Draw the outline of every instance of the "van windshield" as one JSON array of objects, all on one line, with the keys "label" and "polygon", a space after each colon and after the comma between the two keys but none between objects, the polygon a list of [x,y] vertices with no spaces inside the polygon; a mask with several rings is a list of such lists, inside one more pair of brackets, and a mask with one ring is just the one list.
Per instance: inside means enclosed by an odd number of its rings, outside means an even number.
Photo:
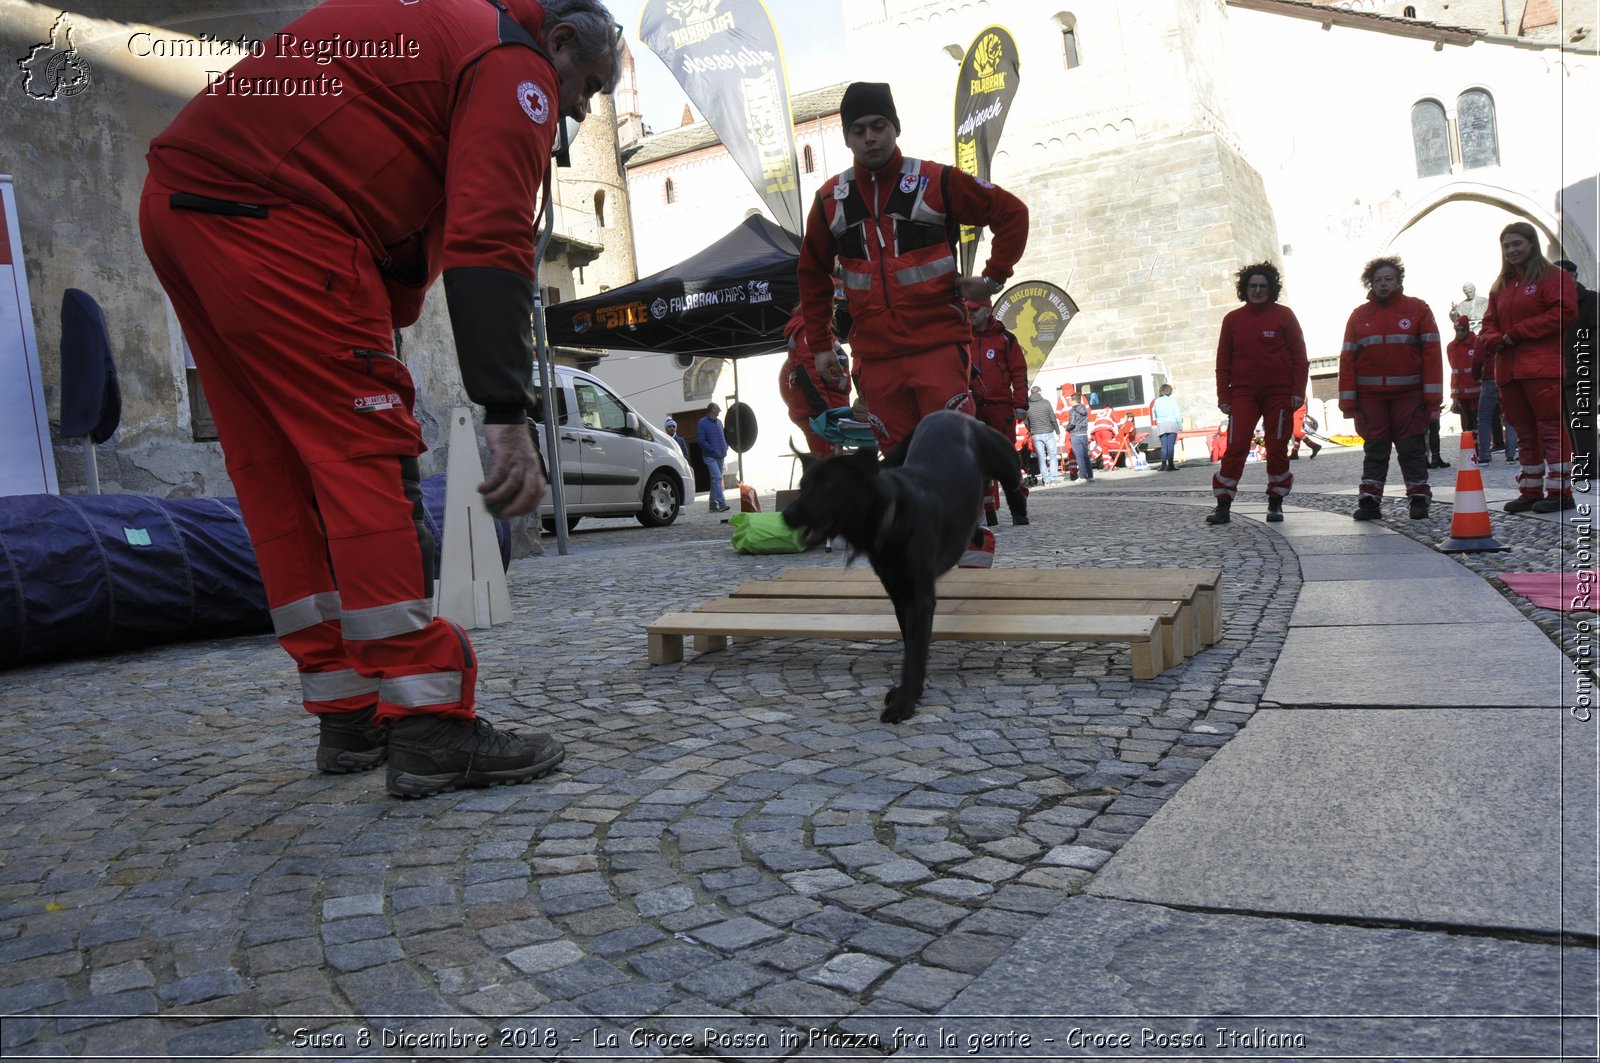
[{"label": "van windshield", "polygon": [[1079,387],[1080,392],[1087,391],[1090,396],[1090,402],[1092,407],[1109,406],[1115,407],[1142,406],[1146,402],[1144,394],[1143,379],[1138,376],[1133,376],[1090,382]]}]

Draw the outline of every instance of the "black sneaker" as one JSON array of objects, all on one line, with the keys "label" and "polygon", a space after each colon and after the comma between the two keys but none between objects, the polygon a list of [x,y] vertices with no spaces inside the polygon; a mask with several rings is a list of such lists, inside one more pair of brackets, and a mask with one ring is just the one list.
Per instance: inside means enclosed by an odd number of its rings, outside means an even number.
[{"label": "black sneaker", "polygon": [[371,770],[384,763],[387,755],[387,733],[374,722],[376,705],[348,712],[318,714],[320,735],[316,758],[317,769],[323,773],[340,774]]},{"label": "black sneaker", "polygon": [[1520,513],[1532,510],[1544,500],[1524,495],[1518,497],[1507,502],[1503,506],[1503,511],[1509,513]]},{"label": "black sneaker", "polygon": [[1367,497],[1360,500],[1356,509],[1352,515],[1353,519],[1359,521],[1368,521],[1380,519],[1381,515],[1381,508],[1379,502],[1375,499]]},{"label": "black sneaker", "polygon": [[1546,497],[1532,504],[1531,511],[1538,513],[1551,513],[1574,509],[1576,504],[1571,494],[1563,494]]},{"label": "black sneaker", "polygon": [[404,798],[424,797],[462,787],[486,787],[506,783],[524,782],[547,775],[565,758],[562,743],[542,733],[524,735],[498,731],[481,717],[469,724],[430,714],[397,719],[390,726],[387,789],[391,795]]},{"label": "black sneaker", "polygon": [[1430,506],[1428,497],[1420,495],[1412,495],[1409,500],[1409,519],[1416,520],[1426,519],[1429,515]]},{"label": "black sneaker", "polygon": [[1283,508],[1283,502],[1282,497],[1272,496],[1268,498],[1268,512],[1266,517],[1266,521],[1275,523],[1284,521]]}]

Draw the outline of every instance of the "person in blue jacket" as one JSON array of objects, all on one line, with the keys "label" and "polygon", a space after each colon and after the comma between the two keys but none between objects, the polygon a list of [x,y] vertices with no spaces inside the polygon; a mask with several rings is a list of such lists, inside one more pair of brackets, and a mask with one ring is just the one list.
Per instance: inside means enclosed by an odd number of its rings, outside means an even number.
[{"label": "person in blue jacket", "polygon": [[708,405],[704,415],[699,419],[696,430],[696,440],[701,449],[703,460],[707,468],[710,492],[710,511],[714,513],[727,511],[730,507],[725,500],[723,484],[723,464],[729,449],[722,424],[718,419],[722,409],[714,402]]},{"label": "person in blue jacket", "polygon": [[677,421],[669,417],[665,420],[664,428],[669,437],[674,441],[686,460],[690,459],[690,454],[687,440],[677,432]]}]

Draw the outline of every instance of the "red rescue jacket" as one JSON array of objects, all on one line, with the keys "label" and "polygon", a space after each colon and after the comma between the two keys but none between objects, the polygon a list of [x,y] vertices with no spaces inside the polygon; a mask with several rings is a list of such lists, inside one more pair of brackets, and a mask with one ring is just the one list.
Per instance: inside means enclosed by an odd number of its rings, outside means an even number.
[{"label": "red rescue jacket", "polygon": [[974,397],[981,402],[994,405],[1004,405],[1014,409],[1025,409],[1028,405],[1027,366],[1024,352],[1015,338],[998,320],[991,317],[988,327],[981,331],[974,331],[971,354],[975,380]]},{"label": "red rescue jacket", "polygon": [[1453,402],[1470,402],[1476,404],[1481,396],[1481,385],[1472,372],[1476,354],[1477,339],[1469,331],[1467,340],[1453,340],[1447,345],[1446,354],[1451,369],[1451,398]]},{"label": "red rescue jacket", "polygon": [[[426,289],[444,273],[467,393],[488,407],[514,407],[518,420],[531,367],[531,312],[538,200],[561,116],[559,78],[539,42],[545,10],[530,0],[455,0],[416,3],[329,0],[295,20],[267,42],[263,55],[246,57],[197,96],[150,145],[150,178],[178,192],[269,207],[292,202],[315,210],[363,241],[386,281],[393,324],[404,327],[418,319]],[[283,94],[285,83],[324,78],[322,92]],[[278,87],[278,95],[255,95],[257,84]],[[331,42],[356,45],[353,49],[321,47]]]},{"label": "red rescue jacket", "polygon": [[1419,391],[1427,405],[1436,410],[1443,406],[1443,373],[1439,331],[1428,305],[1422,300],[1397,292],[1386,303],[1370,297],[1354,310],[1348,320],[1340,359],[1339,382],[1339,409],[1348,415],[1354,412],[1361,396],[1396,396]]},{"label": "red rescue jacket", "polygon": [[993,231],[992,250],[983,274],[1000,283],[1009,277],[1027,242],[1028,208],[1012,194],[954,168],[928,161],[905,158],[898,150],[876,173],[857,165],[823,183],[810,208],[799,258],[798,277],[808,338],[829,336],[835,258],[840,265],[852,324],[848,341],[858,359],[885,359],[951,345],[969,345],[972,338],[966,308],[956,286],[958,278],[954,239],[958,225],[989,226]]},{"label": "red rescue jacket", "polygon": [[[1571,275],[1553,266],[1537,284],[1506,283],[1490,294],[1479,337],[1479,344],[1495,354],[1494,378],[1498,385],[1516,380],[1560,378],[1563,370],[1563,329],[1577,319],[1577,291]],[[1507,347],[1500,344],[1503,338],[1511,341]]]},{"label": "red rescue jacket", "polygon": [[1219,405],[1231,404],[1234,391],[1259,397],[1305,395],[1308,376],[1308,358],[1302,332],[1296,317],[1288,307],[1275,303],[1256,304],[1246,303],[1225,316],[1220,330],[1216,362],[1216,380]]},{"label": "red rescue jacket", "polygon": [[822,379],[816,369],[814,356],[806,340],[803,317],[796,313],[785,326],[788,354],[780,370],[779,388],[792,419],[797,416],[809,419],[826,410],[849,405],[848,391],[836,390]]}]

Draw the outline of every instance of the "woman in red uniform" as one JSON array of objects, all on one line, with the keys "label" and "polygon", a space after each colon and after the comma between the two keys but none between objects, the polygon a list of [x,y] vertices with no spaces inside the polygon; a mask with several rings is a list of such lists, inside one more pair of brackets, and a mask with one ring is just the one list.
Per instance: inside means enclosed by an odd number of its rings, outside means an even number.
[{"label": "woman in red uniform", "polygon": [[1495,374],[1505,418],[1517,433],[1519,466],[1519,497],[1504,504],[1506,512],[1554,512],[1574,508],[1570,479],[1571,452],[1562,408],[1563,328],[1577,317],[1577,292],[1570,275],[1556,267],[1540,252],[1536,230],[1526,222],[1515,222],[1501,231],[1502,269],[1491,290],[1478,345],[1495,356]]},{"label": "woman in red uniform", "polygon": [[1212,485],[1217,509],[1206,517],[1207,524],[1229,524],[1231,506],[1254,438],[1256,425],[1260,422],[1266,452],[1268,521],[1282,521],[1282,501],[1294,485],[1288,458],[1294,411],[1303,404],[1308,373],[1308,359],[1301,329],[1291,309],[1278,303],[1282,281],[1277,267],[1265,262],[1246,266],[1236,274],[1236,292],[1244,305],[1225,315],[1220,333],[1216,364],[1218,407],[1229,418],[1227,444]]},{"label": "woman in red uniform", "polygon": [[1404,266],[1393,256],[1369,260],[1360,277],[1369,297],[1351,313],[1345,333],[1339,368],[1339,408],[1352,419],[1364,441],[1365,457],[1354,520],[1373,520],[1381,516],[1380,502],[1388,472],[1391,448],[1398,456],[1412,519],[1426,518],[1431,498],[1425,437],[1432,415],[1443,406],[1443,366],[1438,327],[1426,302],[1403,294]]}]

